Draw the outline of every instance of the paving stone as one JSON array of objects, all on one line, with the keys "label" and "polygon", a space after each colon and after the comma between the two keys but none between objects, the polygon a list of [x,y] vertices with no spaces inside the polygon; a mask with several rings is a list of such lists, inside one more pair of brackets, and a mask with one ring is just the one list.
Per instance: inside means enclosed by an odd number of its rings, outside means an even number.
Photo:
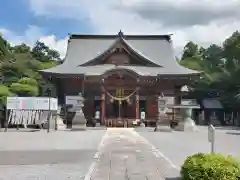
[{"label": "paving stone", "polygon": [[88,130],[84,132],[77,132],[59,131],[46,133],[46,131],[34,132],[10,132],[10,129],[8,133],[1,132],[0,141],[0,180],[83,180],[86,173],[93,160],[93,155],[97,152],[99,144],[105,131],[97,130],[98,131]]},{"label": "paving stone", "polygon": [[[164,161],[164,165],[161,159],[157,158],[152,151],[151,146],[146,140],[139,135],[132,129],[127,129],[122,128],[118,129],[108,129],[107,132],[108,134],[106,139],[104,139],[104,146],[99,150],[102,152],[95,168],[95,172],[92,173],[92,180],[98,180],[99,174],[104,175],[105,173],[105,179],[114,180],[158,180],[165,179],[164,175],[161,170],[168,162]],[[107,168],[109,170],[109,174],[105,172]],[[111,162],[108,164],[105,162]]]}]

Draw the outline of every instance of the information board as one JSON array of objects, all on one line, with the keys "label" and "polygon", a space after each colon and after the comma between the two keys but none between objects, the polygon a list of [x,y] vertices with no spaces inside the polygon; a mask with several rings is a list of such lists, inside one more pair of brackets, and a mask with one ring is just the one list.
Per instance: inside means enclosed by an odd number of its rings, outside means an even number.
[{"label": "information board", "polygon": [[84,100],[85,99],[81,96],[65,96],[65,104],[70,105],[75,105],[73,106],[81,104]]},{"label": "information board", "polygon": [[58,101],[56,98],[40,97],[7,97],[7,109],[24,110],[50,110],[48,109],[55,111],[58,109]]}]

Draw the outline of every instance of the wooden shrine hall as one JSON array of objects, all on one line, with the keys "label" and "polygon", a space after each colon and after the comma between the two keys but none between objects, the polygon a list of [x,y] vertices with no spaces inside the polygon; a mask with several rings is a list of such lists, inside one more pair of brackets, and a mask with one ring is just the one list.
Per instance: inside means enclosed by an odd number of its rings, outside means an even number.
[{"label": "wooden shrine hall", "polygon": [[81,92],[85,99],[83,111],[85,116],[88,121],[94,119],[96,111],[100,111],[100,121],[103,126],[110,119],[126,120],[132,121],[140,118],[140,112],[144,111],[146,115],[146,120],[156,120],[158,111],[157,100],[160,94],[167,96],[173,97],[176,104],[180,103],[181,96],[180,89],[183,85],[187,84],[191,79],[200,77],[198,72],[188,69],[179,65],[175,58],[171,39],[171,35],[125,35],[121,31],[116,35],[70,35],[65,59],[64,63],[55,67],[40,71],[44,76],[50,78],[56,87],[57,94],[60,104],[65,104],[65,96],[70,95],[77,95]]}]

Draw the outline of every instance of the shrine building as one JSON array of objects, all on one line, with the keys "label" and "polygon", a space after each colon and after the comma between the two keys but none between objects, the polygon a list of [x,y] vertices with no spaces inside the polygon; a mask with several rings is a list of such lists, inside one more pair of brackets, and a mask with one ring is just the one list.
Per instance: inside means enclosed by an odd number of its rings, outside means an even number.
[{"label": "shrine building", "polygon": [[65,104],[65,96],[77,95],[81,92],[85,99],[83,111],[87,120],[93,119],[96,111],[100,111],[100,117],[101,125],[105,123],[107,119],[114,119],[114,118],[131,120],[140,119],[140,112],[144,110],[147,120],[156,120],[158,109],[157,107],[158,103],[157,99],[161,94],[174,98],[174,103],[179,105],[181,98],[180,89],[194,78],[199,78],[199,72],[188,69],[179,65],[174,55],[173,45],[171,39],[171,35],[124,35],[121,31],[116,35],[70,35],[65,59],[64,63],[55,67],[40,71],[44,76],[49,78],[55,84],[58,98],[60,104]]}]

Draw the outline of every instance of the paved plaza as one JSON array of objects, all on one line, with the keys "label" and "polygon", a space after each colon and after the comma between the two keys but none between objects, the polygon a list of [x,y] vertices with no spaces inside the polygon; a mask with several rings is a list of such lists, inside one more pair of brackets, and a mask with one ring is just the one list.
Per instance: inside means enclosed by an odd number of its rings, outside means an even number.
[{"label": "paved plaza", "polygon": [[[151,180],[172,179],[178,176],[180,167],[186,157],[197,152],[210,152],[210,146],[207,139],[207,127],[200,127],[198,132],[191,133],[183,132],[153,132],[153,128],[135,128],[137,129],[125,128],[99,129],[75,132],[67,131],[60,131],[47,133],[46,131],[32,132],[0,132],[0,180],[30,180],[34,179],[43,180],[49,179],[50,180],[107,180],[124,180],[147,179]],[[227,155],[230,154],[240,159],[240,142],[239,144],[240,131],[223,128],[219,128],[216,132],[216,152],[222,153]]]},{"label": "paved plaza", "polygon": [[106,130],[86,130],[88,131],[75,132],[67,131],[69,132],[60,131],[47,133],[46,131],[34,132],[0,132],[0,180],[73,180],[82,180],[87,172],[93,161],[93,156],[98,150],[99,144]]}]

